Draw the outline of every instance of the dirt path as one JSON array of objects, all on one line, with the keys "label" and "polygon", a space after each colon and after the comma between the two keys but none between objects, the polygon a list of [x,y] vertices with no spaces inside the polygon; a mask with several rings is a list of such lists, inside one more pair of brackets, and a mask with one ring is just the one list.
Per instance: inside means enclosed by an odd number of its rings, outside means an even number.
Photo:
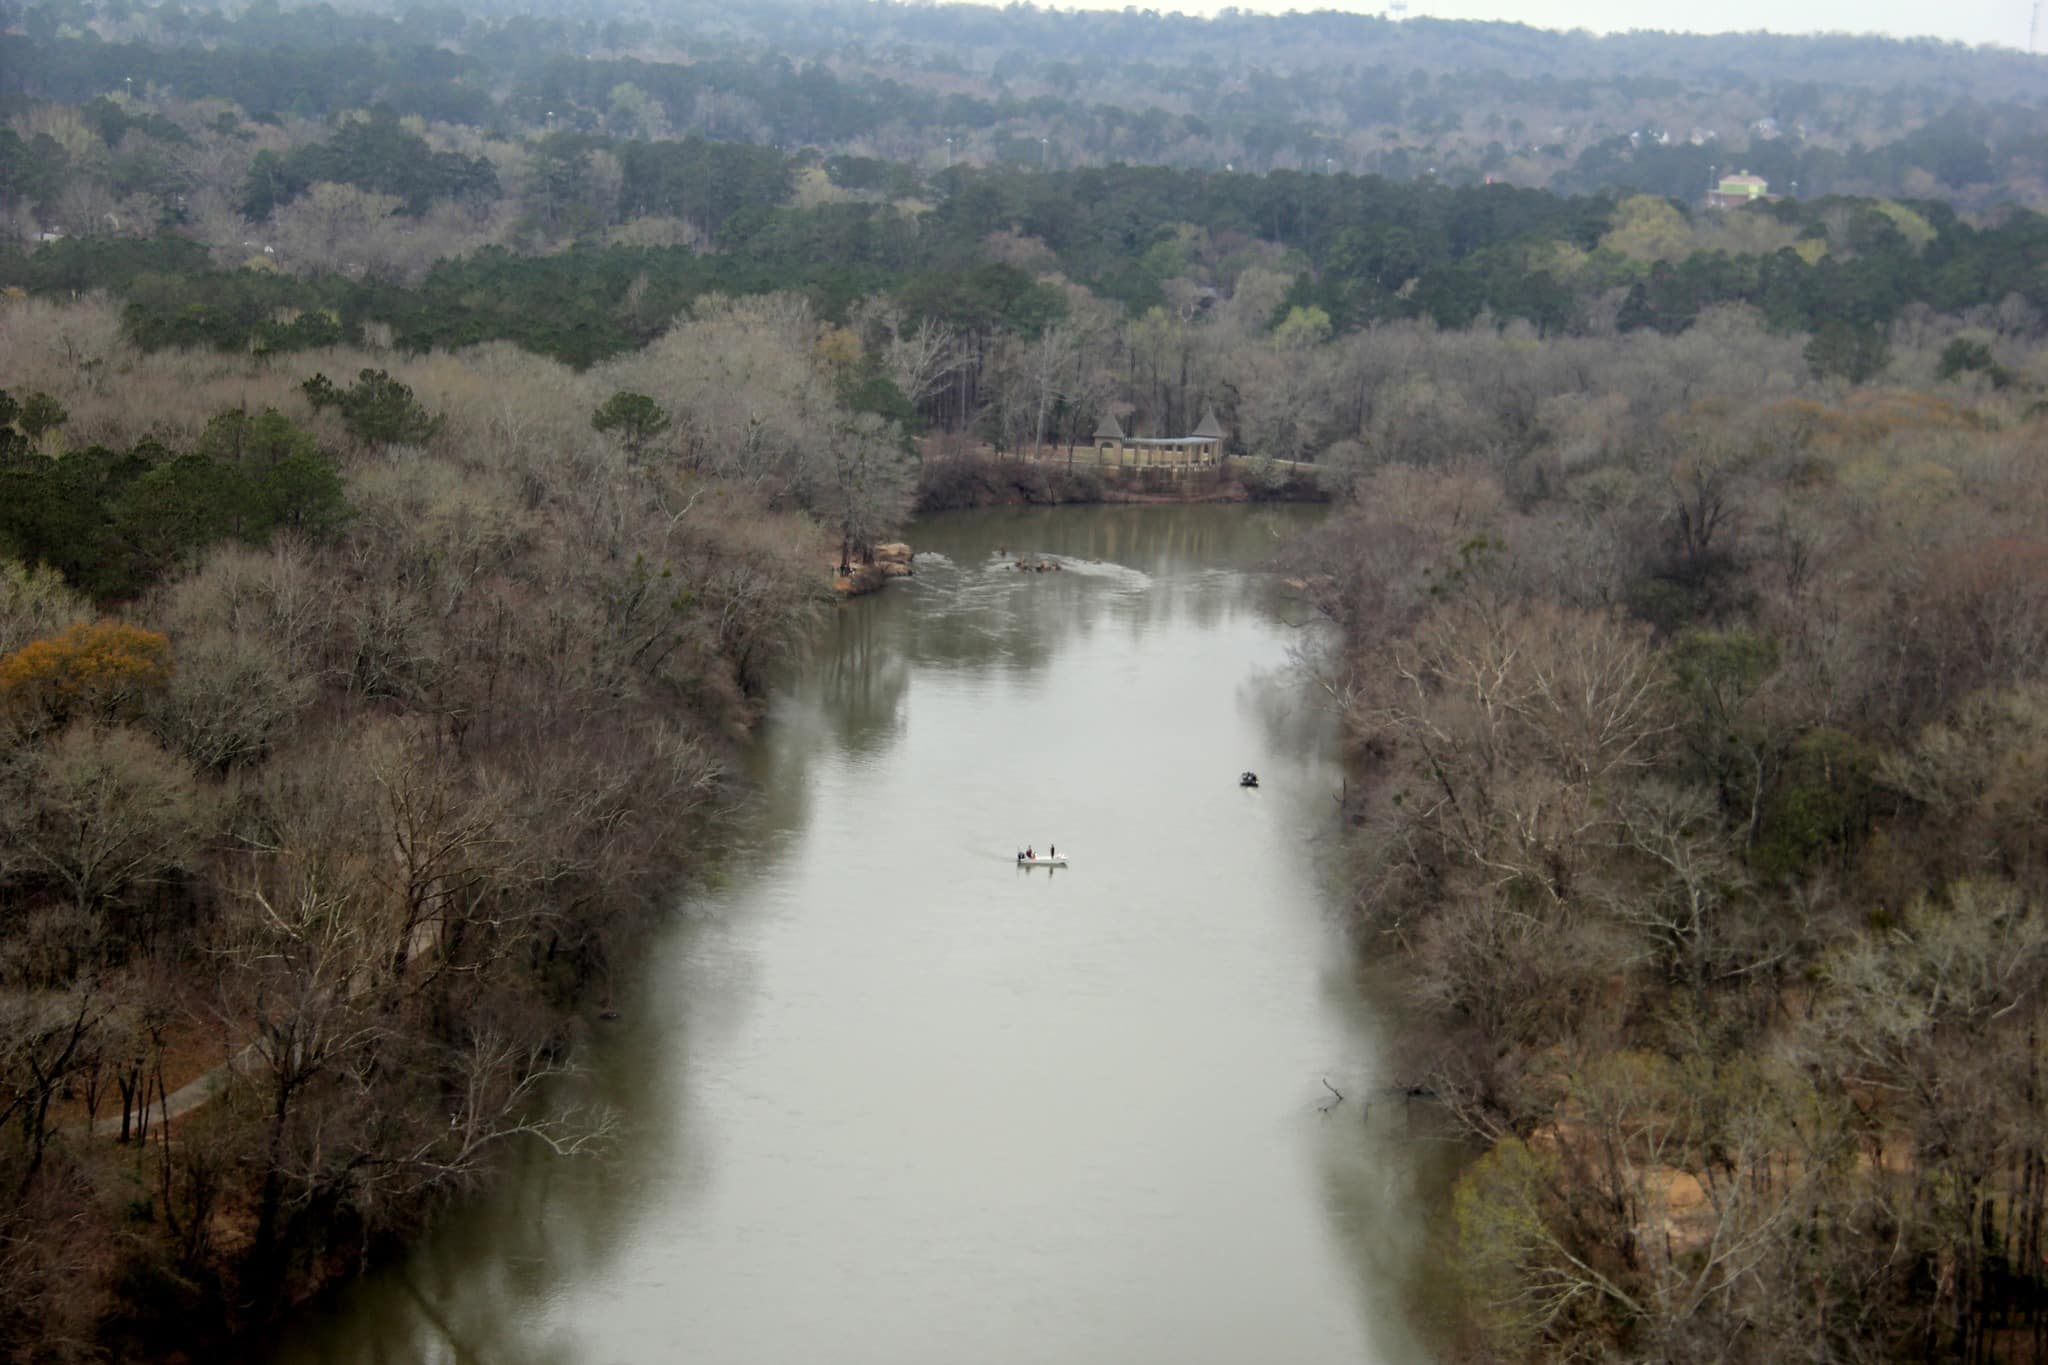
[{"label": "dirt path", "polygon": [[[151,1123],[175,1119],[200,1107],[217,1096],[227,1083],[231,1069],[246,1069],[253,1059],[254,1049],[252,1044],[169,1094],[168,1098],[152,1100],[148,1106]],[[123,1117],[117,1112],[92,1123],[92,1136],[119,1136]],[[131,1124],[135,1116],[131,1110]]]}]

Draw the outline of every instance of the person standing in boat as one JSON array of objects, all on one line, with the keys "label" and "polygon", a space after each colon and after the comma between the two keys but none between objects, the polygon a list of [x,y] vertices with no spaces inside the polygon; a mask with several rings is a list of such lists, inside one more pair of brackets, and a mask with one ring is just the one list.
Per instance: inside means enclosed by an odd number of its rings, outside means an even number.
[{"label": "person standing in boat", "polygon": [[1048,858],[1056,858],[1056,846],[1049,845],[1048,854]]},{"label": "person standing in boat", "polygon": [[1025,857],[1029,860],[1035,861],[1035,853],[1032,846],[1027,846]]}]

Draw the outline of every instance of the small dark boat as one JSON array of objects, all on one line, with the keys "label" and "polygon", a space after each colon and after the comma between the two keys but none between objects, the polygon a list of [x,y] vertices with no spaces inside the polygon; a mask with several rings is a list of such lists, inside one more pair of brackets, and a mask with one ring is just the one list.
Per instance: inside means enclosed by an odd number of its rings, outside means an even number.
[{"label": "small dark boat", "polygon": [[1246,771],[1241,774],[1239,781],[1240,786],[1246,788],[1256,788],[1259,784],[1259,780],[1255,772]]}]

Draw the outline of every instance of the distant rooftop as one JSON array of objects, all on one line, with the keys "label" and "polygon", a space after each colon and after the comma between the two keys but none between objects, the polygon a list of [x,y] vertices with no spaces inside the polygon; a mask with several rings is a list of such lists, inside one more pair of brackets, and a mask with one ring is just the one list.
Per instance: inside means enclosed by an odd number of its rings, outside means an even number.
[{"label": "distant rooftop", "polygon": [[1135,446],[1160,447],[1175,447],[1219,443],[1225,436],[1212,410],[1205,410],[1203,418],[1191,435],[1183,437],[1132,437],[1126,435],[1117,419],[1112,414],[1105,414],[1098,424],[1092,439],[1098,442],[1116,441]]}]

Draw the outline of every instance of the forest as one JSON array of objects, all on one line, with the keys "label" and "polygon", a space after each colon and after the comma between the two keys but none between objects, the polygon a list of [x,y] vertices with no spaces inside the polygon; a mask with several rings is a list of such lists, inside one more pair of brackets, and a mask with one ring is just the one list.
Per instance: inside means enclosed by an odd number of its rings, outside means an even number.
[{"label": "forest", "polygon": [[[2041,899],[2048,791],[2042,736],[2048,581],[2040,427],[2028,401],[1986,380],[1801,385],[1794,346],[1737,330],[1708,345],[1701,324],[1663,355],[1622,359],[1569,341],[1515,350],[1472,336],[1417,339],[1436,412],[1447,374],[1471,425],[1417,439],[1411,407],[1398,459],[1363,458],[1352,501],[1289,561],[1297,588],[1344,640],[1316,670],[1362,774],[1348,792],[1346,848],[1360,932],[1410,972],[1403,1083],[1431,1093],[1484,1153],[1458,1181],[1449,1247],[1477,1315],[1463,1344],[1475,1358],[1699,1360],[2030,1360],[2043,1333],[2041,1044],[2048,937]],[[1475,402],[1497,367],[1540,417],[1520,436]]]},{"label": "forest", "polygon": [[[0,5],[0,1176],[0,1349],[27,1360],[201,1358],[395,1250],[520,1143],[593,1155],[617,1122],[562,1082],[650,919],[716,861],[742,790],[733,756],[830,605],[830,571],[958,496],[1094,498],[1101,483],[1048,473],[1109,415],[1133,433],[1181,435],[1215,411],[1244,497],[1313,494],[1332,510],[1276,567],[1329,643],[1304,660],[1347,745],[1343,848],[1359,944],[1405,963],[1404,1083],[1433,1094],[1470,1150],[1443,1241],[1469,1307],[1452,1359],[2033,1360],[2047,1350],[2048,1100],[2040,1076],[2048,962],[2048,473],[2048,66],[2019,52],[1873,39],[1555,35],[1500,24],[830,3],[636,10],[43,2]],[[1704,193],[1733,168],[1767,177],[1770,195],[1720,209]],[[173,1111],[202,1074],[213,1098]]]},{"label": "forest", "polygon": [[540,15],[509,8],[253,5],[235,12],[88,0],[13,1],[17,20],[0,44],[0,87],[78,106],[142,79],[189,100],[222,99],[252,118],[283,125],[385,103],[401,115],[498,134],[535,128],[663,139],[688,135],[940,166],[959,160],[1066,167],[1124,162],[1216,170],[1338,170],[1577,190],[1616,184],[1657,193],[1699,193],[1714,169],[1744,166],[1815,193],[1950,194],[1980,206],[2000,201],[1999,185],[2041,186],[2044,150],[2038,69],[2022,52],[1868,38],[1549,34],[1521,26],[1315,13],[1194,20],[1147,10],[1119,13],[863,3],[668,6],[658,15],[570,5]]}]

